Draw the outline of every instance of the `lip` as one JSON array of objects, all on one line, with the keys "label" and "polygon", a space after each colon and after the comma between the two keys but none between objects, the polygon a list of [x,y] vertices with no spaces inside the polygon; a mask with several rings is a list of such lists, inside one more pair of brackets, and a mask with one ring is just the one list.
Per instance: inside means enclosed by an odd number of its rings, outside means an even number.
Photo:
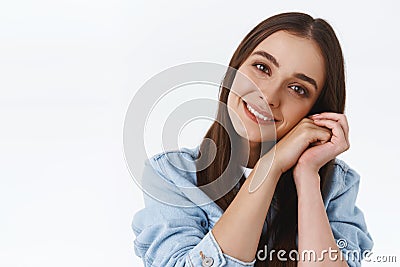
[{"label": "lip", "polygon": [[245,113],[248,117],[256,123],[257,123],[261,125],[269,125],[274,124],[279,121],[275,119],[271,114],[267,113],[264,111],[259,111],[259,108],[250,104],[251,107],[264,116],[268,118],[274,119],[274,121],[270,121],[270,120],[265,121],[261,119],[258,118],[247,109],[247,104],[242,98],[242,102]]}]

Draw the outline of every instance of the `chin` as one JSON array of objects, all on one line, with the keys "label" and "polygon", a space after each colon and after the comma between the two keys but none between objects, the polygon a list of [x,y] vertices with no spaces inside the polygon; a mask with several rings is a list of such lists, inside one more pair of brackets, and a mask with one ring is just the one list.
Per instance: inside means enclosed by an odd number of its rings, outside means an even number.
[{"label": "chin", "polygon": [[245,139],[249,140],[248,141],[256,143],[261,143],[262,141],[260,136],[254,136],[253,138],[253,136]]},{"label": "chin", "polygon": [[258,142],[258,143],[270,141],[275,141],[276,139],[276,131],[275,127],[269,127],[265,128],[260,132],[261,127],[256,126],[251,124],[247,124],[246,120],[244,119],[239,121],[231,119],[232,125],[235,131],[240,137],[250,141],[251,142]]},{"label": "chin", "polygon": [[261,136],[259,132],[255,133],[251,133],[244,131],[239,133],[238,133],[241,137],[251,142],[258,142],[258,143],[270,141],[275,141],[275,134],[272,133],[266,134],[263,136]]}]

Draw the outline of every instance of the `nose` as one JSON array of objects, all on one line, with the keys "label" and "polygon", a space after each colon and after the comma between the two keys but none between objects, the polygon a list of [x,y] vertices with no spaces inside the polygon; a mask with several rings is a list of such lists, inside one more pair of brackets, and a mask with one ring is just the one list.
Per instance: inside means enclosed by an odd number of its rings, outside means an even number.
[{"label": "nose", "polygon": [[277,108],[280,104],[280,89],[279,91],[280,86],[279,85],[267,84],[269,85],[265,85],[261,93],[260,98],[264,101],[272,108]]}]

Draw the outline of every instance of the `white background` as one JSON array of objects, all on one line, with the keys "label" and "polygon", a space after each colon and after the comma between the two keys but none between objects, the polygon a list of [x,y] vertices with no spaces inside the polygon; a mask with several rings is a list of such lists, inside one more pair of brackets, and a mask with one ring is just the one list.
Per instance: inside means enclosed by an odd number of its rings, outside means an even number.
[{"label": "white background", "polygon": [[[0,254],[0,266],[8,267],[37,266],[142,266],[141,260],[135,256],[133,248],[134,235],[130,227],[133,214],[143,207],[142,194],[130,176],[124,161],[122,139],[123,123],[126,110],[135,92],[151,77],[166,68],[186,62],[205,61],[227,64],[240,41],[250,30],[265,18],[283,11],[302,11],[327,20],[334,28],[342,44],[346,62],[348,95],[346,112],[350,126],[351,149],[340,156],[360,173],[362,178],[357,203],[364,212],[368,228],[375,241],[374,253],[381,255],[397,255],[400,262],[399,231],[400,218],[398,213],[400,174],[398,170],[400,145],[397,139],[399,128],[399,51],[398,17],[399,5],[394,1],[353,2],[349,1],[287,1],[281,4],[277,1],[226,1],[222,3],[211,1],[198,1],[191,3],[172,1],[65,1],[3,1],[0,5]],[[203,124],[203,132],[196,126],[184,131],[179,144],[190,146],[199,141],[207,126]],[[156,138],[148,144],[149,154],[159,152],[160,143]],[[376,263],[364,266],[396,266]]]}]

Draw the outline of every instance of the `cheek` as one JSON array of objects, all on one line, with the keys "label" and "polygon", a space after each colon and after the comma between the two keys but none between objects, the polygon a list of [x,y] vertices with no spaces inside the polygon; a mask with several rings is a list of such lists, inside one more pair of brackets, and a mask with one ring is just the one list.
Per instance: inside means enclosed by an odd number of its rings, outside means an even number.
[{"label": "cheek", "polygon": [[229,117],[232,123],[235,127],[236,128],[240,121],[239,112],[237,104],[239,98],[234,93],[230,92],[227,101],[227,109]]},{"label": "cheek", "polygon": [[244,71],[242,68],[242,72],[237,72],[234,80],[231,87],[231,93],[233,93],[238,97],[242,97],[248,94],[250,94],[258,91],[259,90],[256,83],[253,80],[250,73],[247,73],[245,69]]},{"label": "cheek", "polygon": [[233,94],[235,93],[230,92],[228,96],[227,103],[228,112],[230,109],[235,111],[237,110],[236,103],[238,99],[237,95]]},{"label": "cheek", "polygon": [[292,101],[292,103],[288,105],[282,110],[284,121],[282,127],[278,128],[278,139],[285,135],[287,133],[297,125],[301,120],[307,116],[312,107],[311,103],[293,103]]},{"label": "cheek", "polygon": [[285,97],[284,104],[282,107],[282,112],[285,119],[288,122],[296,124],[302,119],[307,116],[307,115],[311,110],[315,103],[315,97],[313,96],[309,98],[298,99],[289,94]]},{"label": "cheek", "polygon": [[297,124],[299,122],[308,114],[308,110],[304,111],[302,110],[298,110],[292,109],[294,110],[291,110],[284,116],[288,124],[289,124],[293,126]]}]

